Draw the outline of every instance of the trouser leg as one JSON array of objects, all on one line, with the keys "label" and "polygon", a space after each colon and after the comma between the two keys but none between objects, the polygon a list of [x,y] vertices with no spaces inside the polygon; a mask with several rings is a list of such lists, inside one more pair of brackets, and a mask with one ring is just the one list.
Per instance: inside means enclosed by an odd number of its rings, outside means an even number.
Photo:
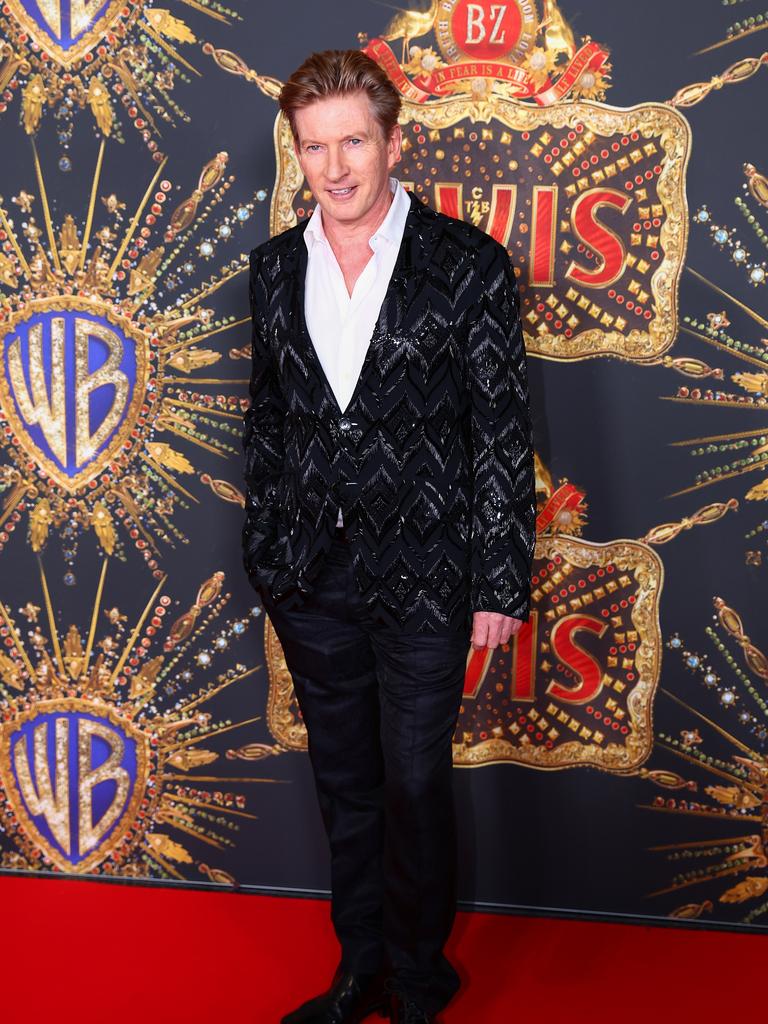
[{"label": "trouser leg", "polygon": [[268,600],[265,604],[283,648],[308,735],[309,751],[321,811],[331,850],[332,921],[342,950],[342,968],[357,973],[374,973],[381,968],[384,953],[382,930],[383,765],[380,744],[380,711],[373,650],[365,633],[348,614],[349,571],[345,551],[333,547],[312,594],[302,607],[283,611]]},{"label": "trouser leg", "polygon": [[373,635],[380,691],[382,743],[385,767],[384,926],[385,943],[398,988],[429,1012],[435,1013],[447,1003],[459,986],[459,978],[442,951],[454,921],[456,898],[456,836],[452,765],[452,742],[463,689],[469,634],[461,631],[439,635],[411,635],[388,631]]}]

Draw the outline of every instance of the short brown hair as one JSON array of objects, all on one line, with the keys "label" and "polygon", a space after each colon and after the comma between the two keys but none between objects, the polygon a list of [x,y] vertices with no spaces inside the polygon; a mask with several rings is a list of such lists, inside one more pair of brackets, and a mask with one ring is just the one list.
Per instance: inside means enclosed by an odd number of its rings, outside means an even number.
[{"label": "short brown hair", "polygon": [[387,138],[397,123],[401,105],[400,95],[384,70],[371,57],[359,50],[328,50],[312,54],[290,77],[283,86],[279,98],[280,108],[288,118],[293,134],[297,137],[295,121],[296,112],[321,99],[363,92],[369,97],[376,119]]}]

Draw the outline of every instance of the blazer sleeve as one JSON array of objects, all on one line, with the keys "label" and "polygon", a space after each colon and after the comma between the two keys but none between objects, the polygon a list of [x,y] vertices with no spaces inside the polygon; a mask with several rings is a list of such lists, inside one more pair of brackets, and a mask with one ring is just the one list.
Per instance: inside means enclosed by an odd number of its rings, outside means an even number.
[{"label": "blazer sleeve", "polygon": [[244,477],[246,488],[246,517],[242,533],[244,566],[251,577],[256,577],[258,568],[274,538],[276,519],[275,493],[284,465],[283,428],[287,407],[277,379],[276,369],[268,341],[268,329],[261,302],[262,286],[259,278],[261,263],[254,249],[250,257],[249,293],[252,325],[252,357],[249,387],[250,403],[245,413],[242,440],[244,455]]},{"label": "blazer sleeve", "polygon": [[514,271],[505,248],[492,240],[476,249],[476,277],[469,317],[466,373],[470,399],[470,440],[473,487],[472,505],[471,610],[496,611],[527,621],[530,610],[531,575],[536,536],[536,504],[533,433],[530,409],[526,353],[521,323],[519,294]]}]

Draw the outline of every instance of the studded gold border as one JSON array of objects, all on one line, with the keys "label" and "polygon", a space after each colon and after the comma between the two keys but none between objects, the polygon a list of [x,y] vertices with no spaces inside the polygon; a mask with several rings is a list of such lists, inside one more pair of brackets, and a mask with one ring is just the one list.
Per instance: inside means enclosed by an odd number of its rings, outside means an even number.
[{"label": "studded gold border", "polygon": [[639,541],[623,540],[600,544],[563,536],[537,538],[536,560],[546,561],[559,554],[572,565],[585,569],[613,564],[619,569],[633,572],[639,584],[631,616],[632,622],[640,637],[635,659],[638,680],[627,696],[630,731],[624,744],[587,744],[577,741],[565,743],[553,749],[521,747],[505,739],[494,738],[469,746],[454,743],[454,766],[467,767],[511,762],[542,770],[551,770],[590,766],[621,774],[634,772],[650,755],[653,744],[653,702],[660,674],[662,649],[659,607],[664,578],[664,566],[657,552]]}]

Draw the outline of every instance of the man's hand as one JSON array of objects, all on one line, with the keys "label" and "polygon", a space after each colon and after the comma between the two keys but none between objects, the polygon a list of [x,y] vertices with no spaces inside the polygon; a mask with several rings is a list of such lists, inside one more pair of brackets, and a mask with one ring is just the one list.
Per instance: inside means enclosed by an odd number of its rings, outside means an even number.
[{"label": "man's hand", "polygon": [[473,648],[478,649],[486,648],[494,649],[500,645],[508,643],[511,637],[519,632],[523,625],[523,621],[514,617],[495,612],[475,611],[473,615],[473,627],[471,641]]}]

